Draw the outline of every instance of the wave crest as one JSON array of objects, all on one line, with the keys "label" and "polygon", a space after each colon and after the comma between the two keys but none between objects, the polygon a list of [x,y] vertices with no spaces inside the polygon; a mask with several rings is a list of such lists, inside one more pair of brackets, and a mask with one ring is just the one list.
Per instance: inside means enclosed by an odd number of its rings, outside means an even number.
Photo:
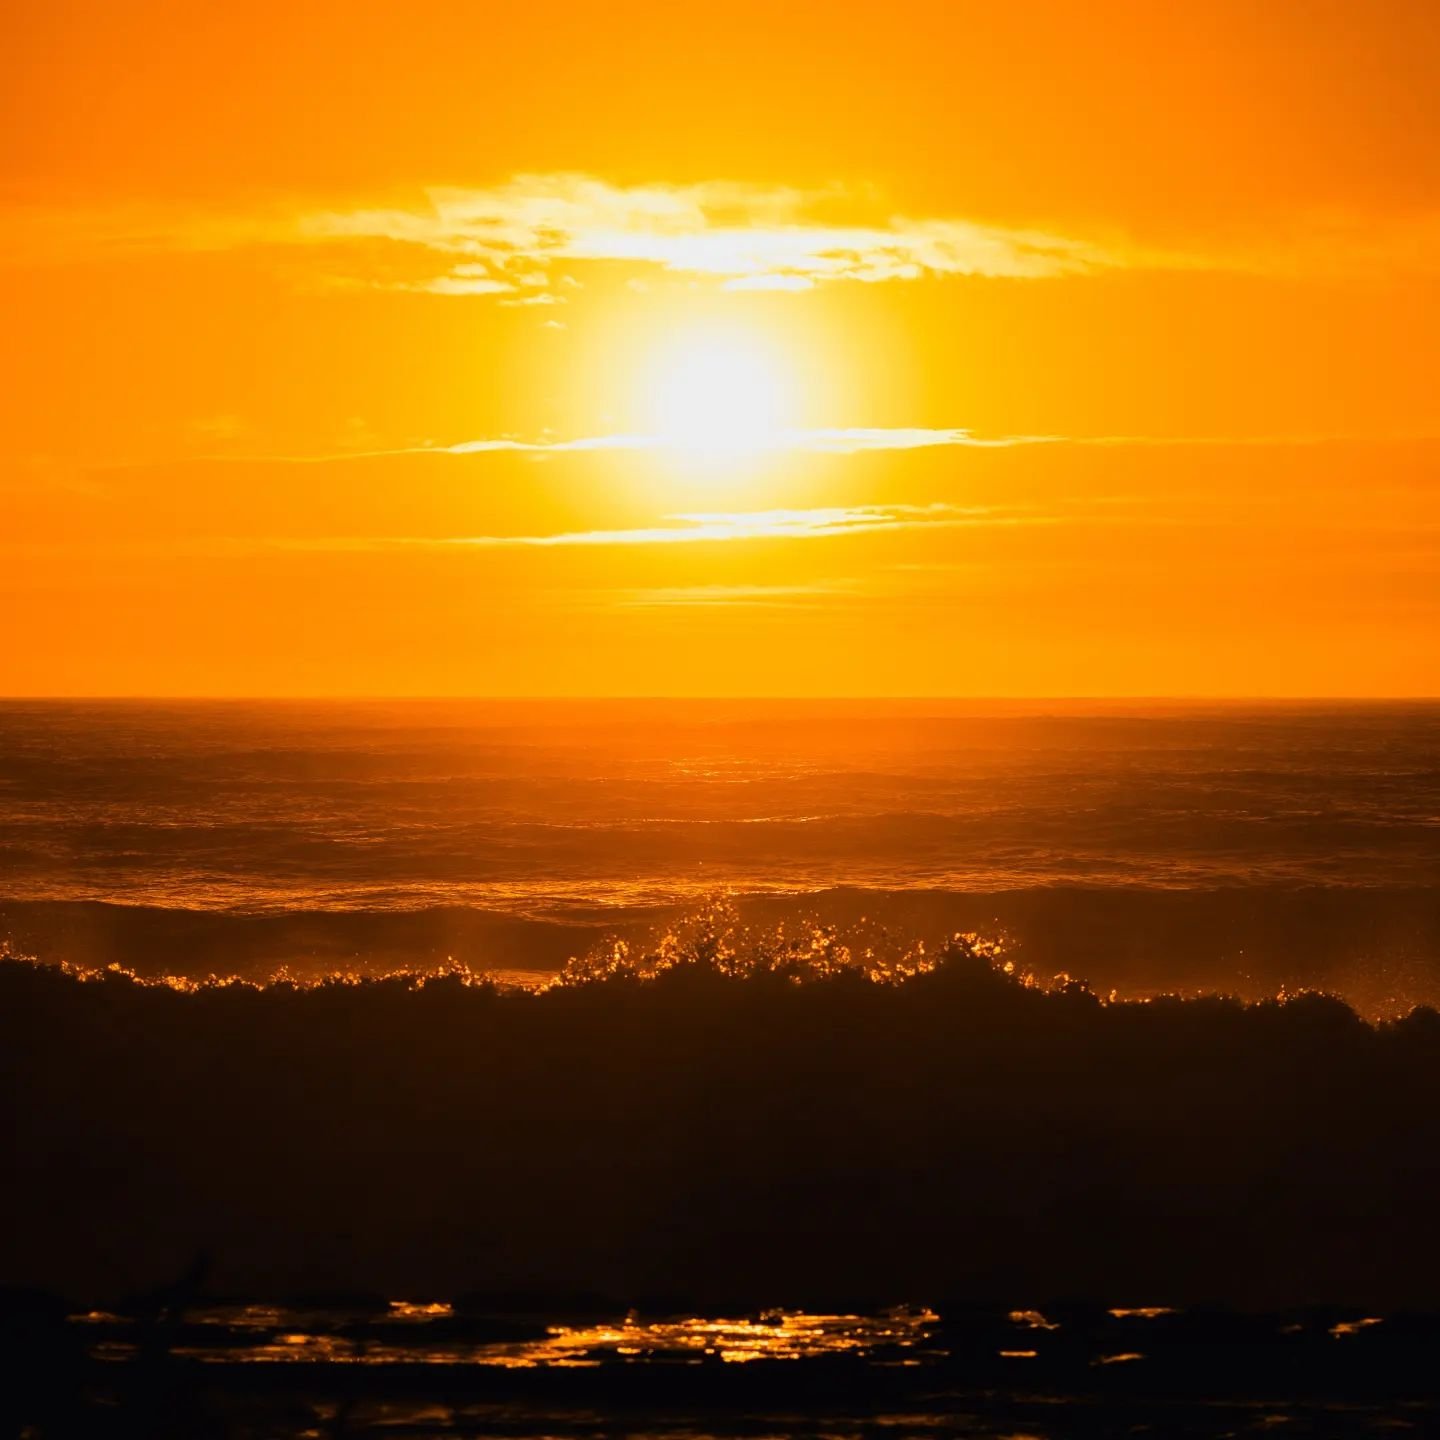
[{"label": "wave crest", "polygon": [[861,977],[878,984],[897,984],[947,963],[981,962],[1015,974],[1014,962],[1004,958],[1009,945],[1003,937],[956,931],[938,947],[863,917],[845,926],[806,917],[762,923],[747,920],[730,899],[716,899],[689,917],[639,941],[613,937],[562,967],[557,984],[571,986],[623,981],[654,981],[669,975],[706,975],[729,980],[774,979],[798,984],[847,977]]}]

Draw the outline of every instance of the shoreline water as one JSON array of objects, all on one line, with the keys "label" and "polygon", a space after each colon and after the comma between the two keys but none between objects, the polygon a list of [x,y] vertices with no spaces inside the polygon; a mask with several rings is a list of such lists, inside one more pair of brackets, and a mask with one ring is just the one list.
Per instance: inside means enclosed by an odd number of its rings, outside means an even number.
[{"label": "shoreline water", "polygon": [[348,1434],[692,1437],[910,1434],[1074,1440],[1148,1432],[1197,1437],[1275,1433],[1324,1436],[1328,1440],[1426,1430],[1440,1415],[1431,1353],[1440,1325],[1435,1316],[1383,1316],[1316,1310],[1265,1315],[1092,1305],[914,1307],[835,1315],[775,1310],[725,1315],[490,1311],[439,1303],[222,1304],[199,1300],[156,1331],[156,1323],[106,1313],[56,1318],[30,1345],[31,1365],[9,1403],[79,1431],[81,1417],[105,1415],[142,1433],[184,1425],[187,1433],[209,1433],[216,1413],[227,1416],[226,1434],[279,1437]]}]

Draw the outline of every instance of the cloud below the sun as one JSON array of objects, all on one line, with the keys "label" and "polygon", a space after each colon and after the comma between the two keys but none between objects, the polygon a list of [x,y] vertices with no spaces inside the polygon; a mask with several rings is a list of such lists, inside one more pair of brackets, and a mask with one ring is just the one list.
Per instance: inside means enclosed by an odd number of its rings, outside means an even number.
[{"label": "cloud below the sun", "polygon": [[302,464],[322,464],[417,455],[456,456],[491,454],[531,455],[536,457],[612,453],[676,452],[701,458],[732,459],[754,454],[797,452],[842,455],[952,447],[987,449],[1065,443],[1064,437],[1040,435],[979,436],[962,427],[827,427],[778,429],[770,433],[747,437],[732,450],[719,443],[689,444],[683,436],[626,432],[564,438],[500,436],[484,437],[447,444],[427,444],[381,449],[354,449],[295,455],[218,454],[200,457],[222,463],[228,460]]},{"label": "cloud below the sun", "polygon": [[476,549],[507,548],[532,549],[721,543],[767,539],[807,539],[931,528],[961,528],[1050,524],[1052,517],[1029,511],[934,503],[925,505],[879,504],[743,511],[677,513],[661,517],[662,523],[649,526],[535,533],[462,535],[435,537],[350,537],[284,542],[284,548],[314,550]]}]

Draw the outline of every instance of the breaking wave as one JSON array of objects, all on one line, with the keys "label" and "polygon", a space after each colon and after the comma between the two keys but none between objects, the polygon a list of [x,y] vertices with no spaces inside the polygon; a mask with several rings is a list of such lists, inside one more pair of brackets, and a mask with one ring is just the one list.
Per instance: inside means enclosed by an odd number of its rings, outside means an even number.
[{"label": "breaking wave", "polygon": [[967,935],[924,949],[842,931],[752,930],[722,906],[647,945],[614,945],[568,967],[542,991],[517,990],[462,967],[298,982],[146,981],[127,974],[0,960],[0,1080],[12,1132],[11,1222],[0,1235],[0,1277],[88,1298],[124,1293],[209,1255],[221,1293],[501,1293],[675,1298],[678,1305],[776,1304],[830,1307],[911,1299],[1139,1295],[1147,1304],[1344,1302],[1385,1311],[1431,1303],[1440,1281],[1433,1203],[1440,1172],[1440,1017],[1429,1008],[1371,1025],[1334,996],[1292,993],[1253,1003],[1213,995],[1124,1000],[1066,977],[1037,977],[992,943]]}]

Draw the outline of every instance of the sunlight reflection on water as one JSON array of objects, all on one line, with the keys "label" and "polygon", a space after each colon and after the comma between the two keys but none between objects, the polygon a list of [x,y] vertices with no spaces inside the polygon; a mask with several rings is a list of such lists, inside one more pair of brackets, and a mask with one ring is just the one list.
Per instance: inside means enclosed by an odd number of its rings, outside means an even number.
[{"label": "sunlight reflection on water", "polygon": [[[174,1354],[204,1361],[247,1362],[474,1365],[513,1369],[590,1367],[619,1362],[702,1364],[711,1361],[736,1364],[757,1360],[798,1360],[848,1353],[866,1356],[878,1363],[909,1363],[906,1353],[922,1346],[938,1316],[928,1309],[901,1307],[870,1315],[833,1315],[774,1310],[752,1318],[681,1317],[647,1321],[633,1314],[610,1323],[548,1325],[538,1337],[496,1339],[483,1324],[457,1319],[450,1304],[395,1301],[381,1315],[365,1317],[345,1312],[287,1310],[265,1305],[215,1306],[195,1311],[189,1320],[214,1335],[188,1336],[174,1345]],[[101,1341],[94,1352],[103,1358],[128,1359],[136,1352],[133,1340],[116,1337]],[[76,1318],[98,1326],[116,1324],[120,1318],[100,1311]]]},{"label": "sunlight reflection on water", "polygon": [[[404,1435],[413,1440],[505,1433],[513,1440],[798,1440],[818,1436],[866,1440],[925,1435],[935,1440],[1096,1440],[1100,1435],[1151,1433],[1187,1440],[1285,1434],[1335,1440],[1417,1432],[1440,1417],[1433,1400],[1318,1393],[1308,1399],[1253,1398],[1254,1366],[1282,1387],[1298,1377],[1285,1358],[1310,1345],[1302,1378],[1329,1376],[1333,1361],[1361,1360],[1400,1323],[1362,1314],[1252,1317],[1216,1316],[1151,1306],[956,1311],[947,1317],[920,1305],[861,1315],[778,1310],[732,1317],[630,1314],[564,1321],[478,1313],[442,1301],[401,1300],[340,1305],[214,1304],[143,1320],[98,1310],[74,1316],[121,1403],[157,1382],[155,1336],[170,1357],[201,1364],[186,1382],[213,1405],[264,1426],[229,1430],[239,1440],[319,1440],[331,1434]],[[1215,1375],[1216,1361],[1236,1345],[1244,1352],[1239,1370]]]}]

